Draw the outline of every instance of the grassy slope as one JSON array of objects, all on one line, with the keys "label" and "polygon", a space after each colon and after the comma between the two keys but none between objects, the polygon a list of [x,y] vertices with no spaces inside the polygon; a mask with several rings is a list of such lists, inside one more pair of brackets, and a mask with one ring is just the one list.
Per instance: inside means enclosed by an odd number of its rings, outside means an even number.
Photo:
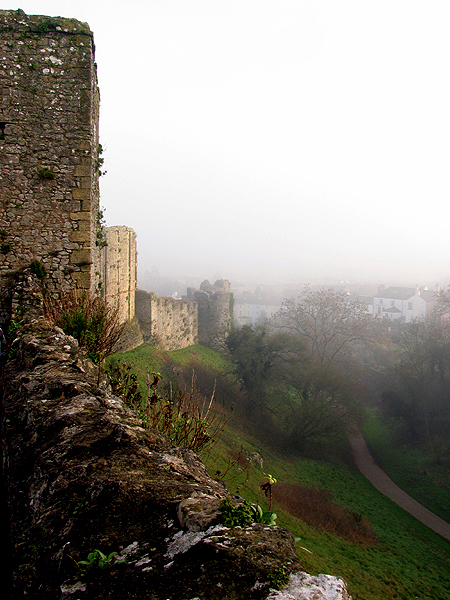
[{"label": "grassy slope", "polygon": [[147,389],[146,385],[148,373],[157,372],[162,373],[164,382],[176,383],[176,374],[173,369],[182,368],[193,367],[198,364],[214,372],[221,372],[225,371],[227,364],[226,360],[220,355],[207,347],[200,345],[194,345],[182,350],[168,351],[163,351],[157,350],[146,344],[142,344],[140,347],[122,354],[115,354],[107,358],[107,365],[113,365],[119,360],[133,366],[134,370],[138,373],[141,391],[146,395]]},{"label": "grassy slope", "polygon": [[[298,554],[305,570],[313,574],[321,572],[341,576],[347,581],[354,600],[408,599],[443,600],[450,598],[450,544],[429,530],[376,491],[362,475],[343,466],[292,457],[283,456],[260,440],[250,436],[243,425],[233,419],[213,449],[203,451],[202,457],[211,475],[226,468],[242,446],[246,454],[259,453],[264,459],[264,471],[272,474],[280,481],[332,489],[334,501],[359,512],[370,519],[378,540],[377,545],[352,544],[326,532],[315,530],[274,506],[278,516],[278,524],[287,527],[301,540],[298,544]],[[147,345],[121,356],[135,365],[146,380],[147,367],[173,375],[173,366],[184,366],[196,361],[213,370],[225,368],[225,360],[212,351],[199,346],[173,352],[158,352]],[[234,465],[224,477],[231,493],[238,492],[251,501],[257,501],[267,509],[267,502],[258,492],[260,483],[264,480],[262,470],[253,462],[246,470]]]}]

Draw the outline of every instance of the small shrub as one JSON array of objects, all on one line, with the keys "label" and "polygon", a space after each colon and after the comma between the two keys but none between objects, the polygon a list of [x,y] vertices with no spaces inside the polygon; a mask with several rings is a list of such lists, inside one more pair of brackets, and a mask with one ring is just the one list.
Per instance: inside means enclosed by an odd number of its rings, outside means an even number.
[{"label": "small shrub", "polygon": [[13,319],[10,323],[8,329],[8,335],[7,335],[10,345],[8,351],[8,355],[7,355],[9,359],[13,359],[16,355],[18,350],[18,346],[14,343],[18,337],[20,331],[22,327],[21,323]]},{"label": "small shrub", "polygon": [[42,34],[48,33],[48,32],[56,30],[58,26],[58,22],[51,18],[48,18],[43,21],[37,24],[36,28],[39,33]]},{"label": "small shrub", "polygon": [[1,253],[6,255],[8,253],[11,251],[11,245],[8,243],[2,243],[0,247],[0,249]]},{"label": "small shrub", "polygon": [[105,210],[106,209],[102,208],[98,210],[96,220],[96,237],[95,244],[100,250],[108,245],[106,239],[105,226],[106,228],[106,221],[104,215]]},{"label": "small shrub", "polygon": [[40,179],[43,180],[53,180],[56,178],[56,174],[49,168],[47,167],[43,167],[45,168],[40,169],[38,173]]},{"label": "small shrub", "polygon": [[7,338],[9,343],[8,358],[12,359],[16,356],[18,349],[17,341],[20,335],[23,325],[23,320],[25,315],[29,309],[19,304],[16,309],[9,324],[8,329]]},{"label": "small shrub", "polygon": [[84,506],[85,502],[85,498],[74,493],[68,505],[68,510],[70,514],[76,515]]},{"label": "small shrub", "polygon": [[254,522],[254,512],[250,503],[245,500],[241,503],[235,504],[230,496],[229,496],[221,502],[220,507],[222,514],[222,520],[225,526],[230,527],[240,526],[245,527],[252,525]]},{"label": "small shrub", "polygon": [[142,393],[139,390],[138,375],[132,371],[132,367],[119,361],[115,365],[110,364],[107,370],[107,375],[109,379],[113,393],[122,397],[128,405],[135,407],[140,405],[143,399]]},{"label": "small shrub", "polygon": [[82,560],[77,562],[77,564],[82,570],[86,571],[91,569],[108,567],[112,565],[114,558],[117,554],[117,552],[113,552],[108,555],[106,555],[99,550],[95,550],[88,554],[87,560]]},{"label": "small shrub", "polygon": [[264,512],[261,507],[262,506],[256,505],[252,505],[254,516],[254,521],[257,523],[263,523],[269,525],[276,525],[277,514],[269,510]]},{"label": "small shrub", "polygon": [[31,274],[32,272],[38,279],[42,279],[46,276],[47,272],[45,267],[41,262],[37,261],[33,261],[30,265]]},{"label": "small shrub", "polygon": [[264,512],[260,506],[255,504],[250,504],[246,499],[242,502],[238,503],[233,502],[232,496],[229,496],[220,503],[220,508],[222,512],[222,520],[225,526],[230,527],[240,526],[243,527],[249,526],[255,523],[263,523],[269,525],[275,525],[276,523],[277,515],[271,511]]},{"label": "small shrub", "polygon": [[104,164],[104,160],[105,160],[102,156],[104,150],[101,144],[98,144],[97,151],[97,156],[95,164],[95,168],[99,171],[98,172],[99,177],[105,175],[107,171],[102,171],[102,168]]}]

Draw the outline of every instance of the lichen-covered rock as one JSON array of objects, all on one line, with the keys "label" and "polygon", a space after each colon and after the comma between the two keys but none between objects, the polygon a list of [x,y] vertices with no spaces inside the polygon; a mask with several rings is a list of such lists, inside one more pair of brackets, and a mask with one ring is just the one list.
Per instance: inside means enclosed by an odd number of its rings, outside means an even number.
[{"label": "lichen-covered rock", "polygon": [[182,527],[187,529],[189,532],[193,532],[205,530],[213,524],[218,522],[221,514],[220,507],[220,501],[215,497],[200,493],[195,493],[193,497],[188,498],[179,503],[177,513],[178,519]]},{"label": "lichen-covered rock", "polygon": [[340,578],[329,575],[322,574],[315,576],[300,572],[296,573],[290,575],[289,583],[280,591],[272,591],[266,600],[352,600],[348,592],[345,582]]}]

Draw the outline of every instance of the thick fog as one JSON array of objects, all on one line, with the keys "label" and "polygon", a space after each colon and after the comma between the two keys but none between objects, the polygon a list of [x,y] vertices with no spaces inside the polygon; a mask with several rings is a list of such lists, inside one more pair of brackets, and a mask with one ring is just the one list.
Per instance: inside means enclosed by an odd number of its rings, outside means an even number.
[{"label": "thick fog", "polygon": [[349,1],[265,0],[77,0],[22,0],[17,7],[30,14],[62,15],[88,22],[94,33],[101,99],[101,137],[107,174],[101,178],[101,199],[108,225],[128,225],[137,232],[140,275],[155,268],[161,275],[263,281],[333,277],[379,282],[448,284],[450,280],[449,249],[450,80],[448,73],[450,50],[449,22],[450,4],[445,0],[426,3],[412,0]]}]

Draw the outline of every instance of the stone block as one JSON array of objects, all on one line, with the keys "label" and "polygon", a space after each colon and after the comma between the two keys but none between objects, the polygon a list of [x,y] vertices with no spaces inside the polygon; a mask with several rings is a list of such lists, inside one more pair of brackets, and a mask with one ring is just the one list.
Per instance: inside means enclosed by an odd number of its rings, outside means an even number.
[{"label": "stone block", "polygon": [[79,151],[80,150],[89,151],[91,150],[91,146],[90,142],[83,140],[78,144]]},{"label": "stone block", "polygon": [[81,210],[87,212],[85,211],[90,211],[90,210],[92,206],[92,198],[90,197],[82,201],[81,206]]},{"label": "stone block", "polygon": [[89,221],[90,219],[90,212],[86,211],[81,211],[79,212],[71,212],[70,214],[70,218],[74,221]]},{"label": "stone block", "polygon": [[91,172],[90,164],[86,164],[88,165],[78,165],[75,167],[74,174],[75,176],[86,177],[90,177],[90,170]]},{"label": "stone block", "polygon": [[75,287],[78,289],[90,289],[91,281],[90,272],[75,272],[71,274],[71,276],[75,283]]},{"label": "stone block", "polygon": [[81,200],[90,199],[90,197],[91,193],[90,188],[85,187],[87,188],[73,188],[72,191],[72,196],[74,200]]},{"label": "stone block", "polygon": [[90,231],[88,230],[83,231],[81,230],[77,230],[69,232],[69,241],[72,242],[90,242]]},{"label": "stone block", "polygon": [[79,250],[74,250],[71,255],[71,264],[78,265],[83,265],[92,264],[92,259],[91,252],[90,248],[87,248]]},{"label": "stone block", "polygon": [[78,230],[83,231],[91,231],[91,223],[90,219],[88,220],[79,220],[78,223]]},{"label": "stone block", "polygon": [[90,190],[92,186],[91,183],[91,178],[89,177],[84,177],[84,176],[80,178],[81,182],[81,188]]}]

